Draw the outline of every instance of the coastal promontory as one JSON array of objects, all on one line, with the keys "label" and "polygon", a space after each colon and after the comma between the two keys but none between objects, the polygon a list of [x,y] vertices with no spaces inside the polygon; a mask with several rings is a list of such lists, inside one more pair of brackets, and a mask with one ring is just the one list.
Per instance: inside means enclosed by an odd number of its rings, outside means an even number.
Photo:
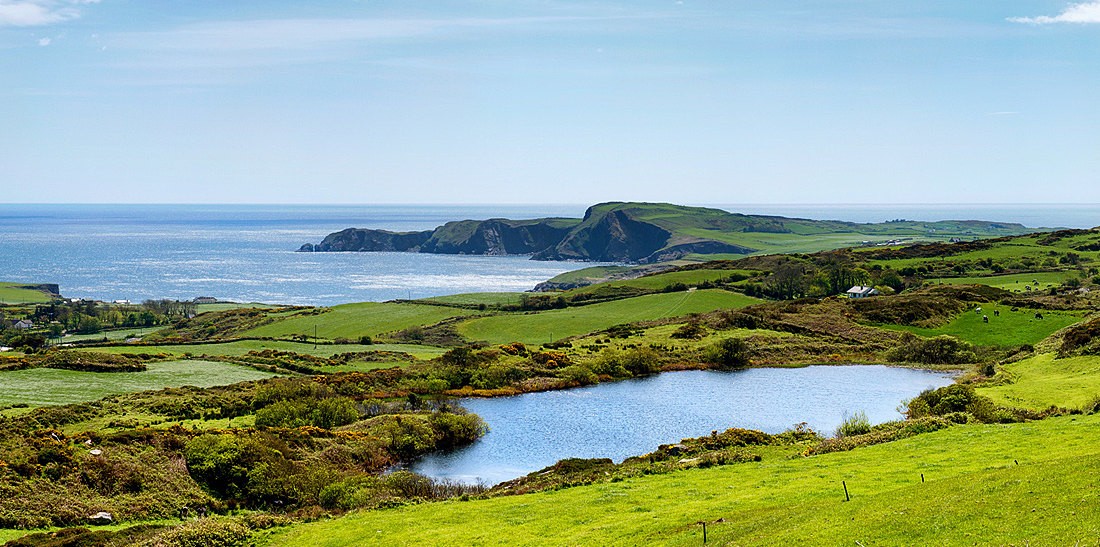
[{"label": "coastal promontory", "polygon": [[812,220],[774,216],[737,214],[718,209],[656,203],[607,202],[589,207],[582,219],[563,218],[463,220],[449,222],[432,230],[410,232],[349,228],[328,235],[319,244],[306,243],[297,250],[304,252],[413,252],[447,254],[504,255],[530,255],[532,259],[641,263],[665,262],[695,255],[745,255],[770,252],[808,252],[844,246],[923,241],[941,241],[1015,235],[1032,231],[1022,225],[974,220],[924,222],[898,219],[880,223],[860,223]]}]

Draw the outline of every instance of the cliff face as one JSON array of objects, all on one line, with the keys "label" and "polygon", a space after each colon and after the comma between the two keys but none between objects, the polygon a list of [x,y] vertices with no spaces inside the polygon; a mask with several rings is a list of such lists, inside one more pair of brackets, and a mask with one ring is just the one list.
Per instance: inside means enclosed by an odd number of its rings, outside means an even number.
[{"label": "cliff face", "polygon": [[730,214],[723,211],[662,205],[619,203],[608,203],[589,207],[583,219],[560,219],[510,220],[506,219],[468,220],[450,222],[431,231],[417,232],[399,232],[350,228],[331,234],[318,244],[305,244],[298,250],[304,252],[352,251],[402,251],[447,254],[509,255],[528,254],[538,260],[569,260],[615,262],[655,262],[675,259],[696,252],[749,254],[755,249],[699,238],[678,236],[661,225],[661,221],[647,218],[657,212],[659,217],[676,216],[712,223],[715,215],[722,217]]},{"label": "cliff face", "polygon": [[394,232],[383,230],[376,230],[350,228],[328,235],[323,241],[315,245],[308,243],[299,248],[299,252],[361,251],[411,251],[416,252],[432,235],[433,231],[415,232]]},{"label": "cliff face", "polygon": [[448,223],[434,231],[431,238],[420,248],[421,252],[448,254],[476,254],[493,255],[530,254],[539,252],[560,242],[569,232],[572,227],[573,222],[556,222],[552,220],[529,222],[519,222],[502,219],[491,219],[484,221],[464,221]]},{"label": "cliff face", "polygon": [[535,254],[533,258],[543,260],[594,260],[614,262],[633,262],[641,260],[665,246],[671,237],[671,233],[653,224],[636,220],[623,210],[613,210],[605,214],[593,215],[591,208],[582,223],[552,248]]}]

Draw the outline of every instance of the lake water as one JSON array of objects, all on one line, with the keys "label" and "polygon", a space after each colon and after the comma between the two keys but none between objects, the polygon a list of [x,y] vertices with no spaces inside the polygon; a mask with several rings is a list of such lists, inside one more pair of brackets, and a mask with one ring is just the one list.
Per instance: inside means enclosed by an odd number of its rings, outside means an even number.
[{"label": "lake water", "polygon": [[952,377],[945,373],[881,366],[853,366],[815,366],[789,369],[767,368],[731,372],[685,371],[562,391],[534,393],[504,398],[464,400],[462,405],[488,422],[490,432],[471,446],[453,452],[430,455],[416,462],[412,470],[429,476],[471,483],[482,482],[493,484],[528,474],[568,457],[621,459],[654,451],[658,446],[735,427],[778,433],[802,422],[829,436],[848,414],[863,410],[874,424],[901,418],[897,409],[901,402],[927,389],[952,384]]},{"label": "lake water", "polygon": [[[532,261],[523,256],[497,257],[386,253],[295,253],[300,244],[320,241],[327,234],[349,227],[389,229],[395,231],[428,230],[451,220],[493,218],[582,217],[586,205],[493,206],[402,206],[398,205],[304,206],[270,205],[78,205],[0,204],[0,281],[59,283],[65,296],[139,301],[152,298],[190,299],[202,295],[237,301],[325,305],[357,301],[378,301],[480,291],[523,291],[559,273],[591,265],[582,263]],[[1100,206],[1091,205],[728,205],[717,207],[738,212],[869,222],[906,218],[915,220],[978,219],[1023,223],[1029,226],[1091,227],[1100,223]]]}]

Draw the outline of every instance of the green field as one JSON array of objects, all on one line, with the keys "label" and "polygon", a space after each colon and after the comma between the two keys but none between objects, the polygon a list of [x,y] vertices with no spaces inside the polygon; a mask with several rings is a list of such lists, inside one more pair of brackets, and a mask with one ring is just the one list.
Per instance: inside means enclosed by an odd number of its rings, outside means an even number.
[{"label": "green field", "polygon": [[552,283],[590,283],[594,281],[600,281],[607,278],[608,276],[625,274],[635,269],[633,266],[594,266],[572,271],[562,273],[555,276],[548,281]]},{"label": "green field", "polygon": [[446,319],[476,313],[475,311],[439,306],[405,303],[386,303],[366,302],[333,306],[328,312],[317,315],[292,315],[285,319],[244,332],[243,337],[265,337],[286,338],[297,335],[312,337],[316,335],[323,339],[345,338],[355,340],[363,336],[376,336],[417,326],[431,325]]},{"label": "green field", "polygon": [[759,300],[729,291],[711,289],[684,292],[657,294],[584,306],[579,306],[547,311],[534,314],[510,314],[473,319],[457,325],[458,332],[471,341],[484,341],[496,344],[518,341],[528,344],[538,344],[567,337],[585,334],[621,324],[708,312],[725,308],[740,308],[759,302]]},{"label": "green field", "polygon": [[306,354],[322,357],[329,357],[342,353],[385,351],[410,353],[418,358],[429,359],[442,354],[445,350],[436,347],[410,344],[374,344],[370,345],[352,344],[318,344],[267,340],[243,340],[224,343],[149,346],[145,345],[135,345],[96,347],[93,351],[128,354],[149,353],[167,353],[175,355],[205,355],[225,357],[235,357],[244,355],[250,351],[260,351],[268,349]]},{"label": "green field", "polygon": [[450,305],[463,306],[475,306],[483,304],[488,306],[517,305],[521,303],[522,298],[525,293],[519,292],[491,292],[487,293],[467,293],[434,297],[423,299],[423,301],[434,302]]},{"label": "green field", "polygon": [[945,278],[932,279],[928,282],[942,284],[980,284],[1015,292],[1024,292],[1026,286],[1031,286],[1032,290],[1046,289],[1053,286],[1059,286],[1074,274],[1070,272],[1038,272],[1030,273],[975,277]]},{"label": "green field", "polygon": [[236,309],[254,308],[261,309],[274,309],[280,306],[260,303],[250,303],[220,302],[212,304],[200,304],[196,305],[196,313],[202,313],[231,310]]},{"label": "green field", "polygon": [[697,269],[655,274],[628,280],[614,281],[584,287],[568,291],[567,294],[582,294],[598,292],[619,287],[627,287],[654,291],[658,291],[670,285],[680,283],[691,286],[710,281],[711,282],[728,277],[735,274],[743,274],[748,275],[752,273],[744,270],[715,270]]},{"label": "green field", "polygon": [[51,301],[51,296],[42,291],[31,289],[21,288],[24,283],[4,282],[0,282],[0,304],[44,303]]},{"label": "green field", "polygon": [[[964,425],[887,444],[807,458],[766,458],[761,462],[692,470],[535,494],[478,501],[433,503],[369,512],[358,512],[339,519],[312,523],[278,531],[269,540],[269,545],[655,545],[701,545],[701,520],[708,520],[708,541],[718,545],[1075,545],[1095,545],[1100,535],[1100,416],[1092,415],[1009,425]],[[846,483],[852,500],[845,503],[841,480]]]},{"label": "green field", "polygon": [[[923,336],[951,335],[976,345],[1011,347],[1027,344],[1034,345],[1056,331],[1080,321],[1084,316],[1084,312],[1059,312],[1042,310],[1043,320],[1034,319],[1036,310],[1021,309],[1014,312],[1003,306],[988,305],[984,307],[982,312],[969,311],[961,314],[945,326],[933,329],[894,325],[883,325],[882,328],[911,332]],[[988,324],[983,321],[983,315],[989,318]],[[999,316],[994,316],[994,310],[999,310]]]},{"label": "green field", "polygon": [[1080,408],[1100,397],[1100,356],[1081,356],[1056,359],[1053,353],[1039,355],[1003,366],[1007,374],[1014,382],[979,389],[981,393],[992,398],[999,404],[1040,410],[1054,405],[1072,408]]},{"label": "green field", "polygon": [[62,339],[62,344],[67,343],[81,341],[100,341],[105,339],[109,341],[115,341],[142,336],[151,333],[161,327],[150,327],[148,328],[131,328],[116,330],[110,330],[92,334],[79,334],[65,335]]},{"label": "green field", "polygon": [[200,387],[208,387],[273,377],[273,374],[246,367],[218,362],[193,360],[153,363],[147,364],[148,370],[141,372],[122,372],[102,373],[40,368],[0,372],[0,384],[4,385],[0,393],[0,405],[27,404],[34,406],[57,405],[96,400],[113,394],[151,390],[188,385]]}]

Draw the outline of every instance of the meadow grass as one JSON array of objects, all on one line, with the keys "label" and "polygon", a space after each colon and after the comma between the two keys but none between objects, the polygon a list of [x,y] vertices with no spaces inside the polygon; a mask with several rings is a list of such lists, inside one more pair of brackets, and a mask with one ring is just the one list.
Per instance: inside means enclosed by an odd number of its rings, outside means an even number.
[{"label": "meadow grass", "polygon": [[114,341],[143,336],[156,330],[160,327],[148,327],[144,328],[130,328],[115,330],[108,330],[92,334],[73,334],[65,335],[62,339],[62,343],[67,343],[81,341],[100,341],[105,340],[110,341]]},{"label": "meadow grass", "polygon": [[22,288],[23,283],[5,282],[0,282],[0,303],[7,304],[40,303],[49,302],[52,298],[45,293],[37,290]]},{"label": "meadow grass", "polygon": [[1053,286],[1059,286],[1075,273],[1061,270],[1060,272],[1038,272],[975,277],[941,278],[927,280],[931,283],[960,285],[965,284],[979,284],[1016,292],[1024,292],[1026,286],[1031,286],[1031,290],[1044,289]]},{"label": "meadow grass", "polygon": [[527,344],[539,344],[553,340],[590,333],[620,324],[674,317],[726,308],[741,308],[761,301],[757,299],[724,290],[698,290],[683,292],[656,294],[584,306],[579,306],[536,313],[509,314],[473,319],[457,324],[457,331],[470,340],[499,344],[517,341]]},{"label": "meadow grass", "polygon": [[476,313],[470,310],[440,306],[406,303],[388,303],[365,302],[335,306],[318,315],[291,315],[281,320],[241,333],[242,337],[266,337],[287,338],[298,335],[311,337],[315,334],[322,339],[346,338],[357,341],[361,336],[376,336],[417,326],[431,325],[446,319]]},{"label": "meadow grass", "polygon": [[751,275],[748,270],[717,270],[697,269],[655,274],[628,280],[614,281],[592,285],[568,291],[566,294],[584,294],[603,291],[609,288],[626,287],[657,291],[674,284],[681,283],[687,285],[695,285],[705,282],[711,282],[728,277],[736,273]]},{"label": "meadow grass", "polygon": [[280,307],[276,305],[259,303],[246,303],[224,302],[209,304],[196,304],[196,313],[202,313],[240,309],[252,308],[261,309],[274,309]]},{"label": "meadow grass", "polygon": [[548,282],[555,283],[581,283],[604,279],[611,275],[624,274],[634,269],[632,266],[594,266],[561,273],[551,278]]},{"label": "meadow grass", "polygon": [[[698,521],[708,520],[708,541],[721,545],[938,545],[1009,544],[1053,545],[1094,544],[1100,537],[1100,416],[1091,415],[1007,425],[965,425],[886,444],[806,458],[766,458],[760,462],[690,470],[534,494],[473,501],[453,501],[355,513],[330,521],[321,521],[277,531],[265,540],[270,545],[668,545],[701,545],[702,535]],[[852,501],[845,502],[841,481],[846,482]]]},{"label": "meadow grass", "polygon": [[1057,359],[1054,353],[1045,353],[1004,366],[1004,373],[1011,382],[987,387],[979,387],[979,392],[991,398],[997,403],[1009,406],[1033,409],[1044,409],[1054,405],[1072,408],[1080,408],[1100,396],[1100,356],[1080,356]]},{"label": "meadow grass", "polygon": [[97,400],[115,394],[159,389],[189,385],[200,387],[209,387],[272,377],[274,374],[228,363],[195,360],[149,363],[145,372],[115,372],[103,373],[41,368],[0,372],[0,405],[25,404],[35,406],[58,405]]},{"label": "meadow grass", "polygon": [[[881,325],[881,328],[908,332],[929,337],[947,334],[976,345],[1010,347],[1028,344],[1036,344],[1058,330],[1080,321],[1084,316],[1084,312],[1061,312],[1042,310],[1043,319],[1035,319],[1036,310],[1021,309],[1015,311],[1003,306],[988,305],[982,308],[982,312],[970,311],[964,312],[942,327],[934,328],[924,328],[896,325]],[[989,323],[985,323],[982,316],[988,316]],[[999,316],[994,316],[994,310],[999,310]]]},{"label": "meadow grass", "polygon": [[517,305],[521,303],[522,298],[525,293],[519,292],[486,292],[482,293],[466,293],[433,297],[420,300],[424,301],[440,303],[449,305],[468,306],[475,306],[483,304],[490,306]]},{"label": "meadow grass", "polygon": [[445,350],[437,347],[411,344],[319,344],[265,340],[241,340],[224,343],[173,345],[126,345],[89,348],[90,351],[129,354],[150,353],[148,354],[167,353],[174,355],[206,355],[224,357],[238,357],[253,351],[271,350],[293,352],[327,358],[342,353],[349,353],[383,351],[409,353],[420,359],[430,359],[443,354]]}]

